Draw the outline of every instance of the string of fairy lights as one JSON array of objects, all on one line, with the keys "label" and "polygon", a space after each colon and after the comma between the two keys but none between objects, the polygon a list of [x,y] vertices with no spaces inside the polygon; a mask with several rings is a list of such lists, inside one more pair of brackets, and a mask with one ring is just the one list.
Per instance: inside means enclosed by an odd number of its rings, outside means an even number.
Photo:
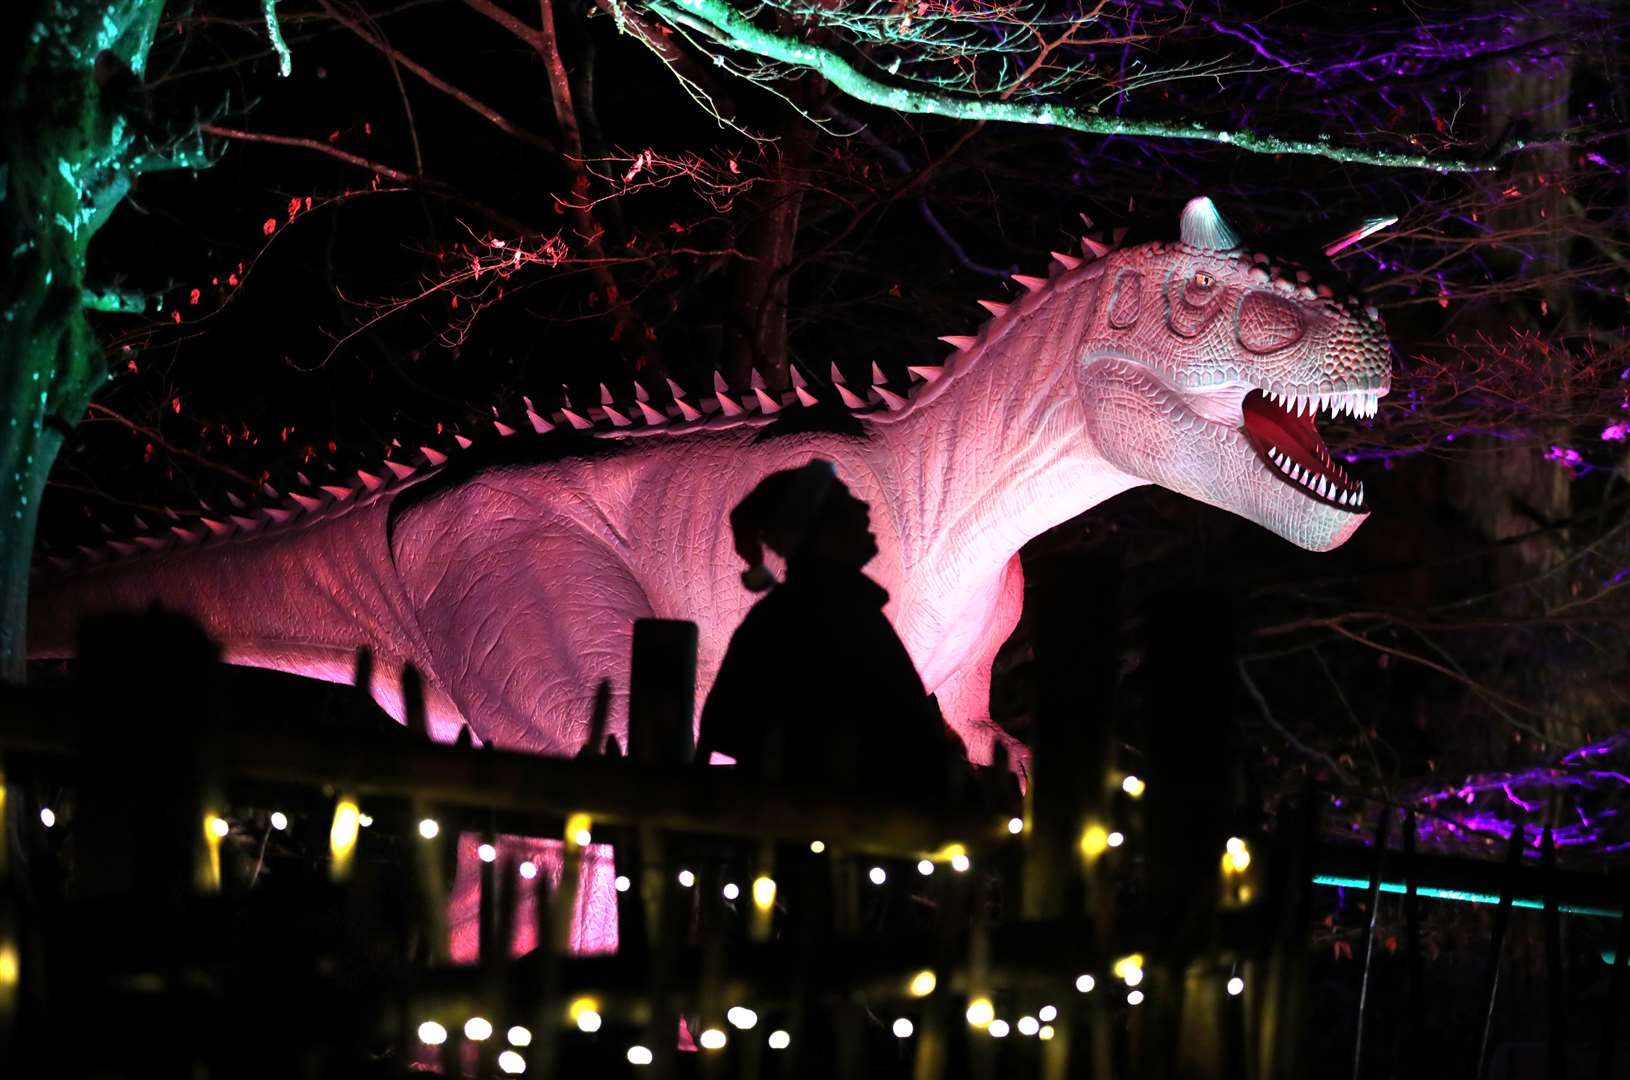
[{"label": "string of fairy lights", "polygon": [[[987,992],[970,992],[964,1014],[968,1027],[998,1041],[1013,1035],[1045,1041],[1055,1038],[1062,1010],[1050,1002],[1010,1020],[1000,1015],[994,996]],[[702,1052],[715,1053],[762,1030],[764,1044],[770,1051],[786,1051],[793,1043],[787,1029],[762,1024],[759,1012],[740,1002],[725,1009],[722,1024],[708,1024],[695,1033],[694,1043]],[[362,829],[374,823],[353,796],[338,795],[328,831],[332,876],[345,878]],[[1145,955],[1134,952],[1116,959],[1109,969],[1128,1008],[1145,1002]],[[503,1031],[504,1048],[495,1055],[496,1067],[506,1075],[525,1074],[534,1032],[519,1022]],[[608,1023],[600,999],[584,994],[572,999],[563,1012],[562,1027],[595,1036]],[[916,870],[927,878],[942,864],[958,874],[968,873],[973,863],[964,845],[951,844],[916,863]],[[1079,849],[1090,861],[1125,843],[1123,833],[1092,822],[1083,831]],[[209,811],[204,816],[203,831],[213,859],[213,886],[219,888],[218,845],[230,834],[232,826],[219,812]],[[921,969],[902,982],[902,998],[921,1001],[942,991],[941,979],[933,969]],[[485,1045],[499,1034],[491,1018],[475,1013],[454,1024],[465,1041]],[[1250,851],[1243,838],[1229,838],[1221,862],[1224,877],[1241,875],[1251,865]],[[421,1019],[414,1032],[426,1048],[442,1048],[454,1035],[444,1017]],[[747,891],[756,910],[767,914],[774,906],[779,892],[774,878],[762,873],[753,879]],[[594,842],[591,816],[580,813],[569,816],[563,831],[566,842],[582,850]],[[637,1041],[626,1046],[623,1057],[633,1066],[651,1065],[656,1057],[651,1047]],[[917,1022],[909,1015],[897,1015],[888,1030],[902,1042],[917,1036]],[[442,837],[442,823],[434,816],[422,816],[413,827],[423,842]],[[1072,982],[1078,995],[1093,994],[1099,987],[1099,977],[1083,971]],[[1121,780],[1120,789],[1134,800],[1144,795],[1146,784],[1130,774]],[[288,814],[276,809],[265,818],[272,831],[287,832],[291,824]],[[865,876],[874,887],[884,886],[890,877],[885,866],[872,865]],[[495,863],[499,854],[495,844],[485,840],[475,849],[482,863]],[[744,895],[740,883],[726,880],[720,888],[721,897],[733,903]],[[682,888],[693,889],[699,880],[695,870],[682,867],[674,878]],[[1022,836],[1028,825],[1022,817],[1010,817],[1002,827],[1009,836]],[[1236,972],[1226,981],[1226,993],[1233,999],[1244,993],[1246,983]],[[42,827],[52,829],[59,821],[56,810],[44,806],[38,814]],[[535,879],[540,869],[530,858],[515,867],[521,878]],[[616,877],[616,891],[627,892],[632,885],[626,874]],[[812,854],[825,854],[828,846],[819,839],[808,842]]]}]

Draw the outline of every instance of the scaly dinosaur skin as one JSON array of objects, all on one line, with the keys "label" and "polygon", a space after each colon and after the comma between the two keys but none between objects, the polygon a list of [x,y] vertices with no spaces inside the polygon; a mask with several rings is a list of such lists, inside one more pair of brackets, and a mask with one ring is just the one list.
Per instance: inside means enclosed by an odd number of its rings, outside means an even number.
[{"label": "scaly dinosaur skin", "polygon": [[202,542],[140,540],[153,549],[37,583],[29,632],[33,654],[67,656],[74,619],[89,611],[162,603],[197,616],[234,662],[347,681],[357,647],[371,647],[377,660],[376,697],[400,720],[396,673],[409,662],[425,673],[434,733],[445,739],[467,722],[482,741],[559,756],[576,752],[585,736],[596,684],[611,680],[614,718],[624,717],[632,623],[643,616],[692,619],[699,625],[698,689],[705,695],[733,630],[754,599],[741,585],[727,522],[729,509],[768,473],[824,456],[871,510],[879,552],[867,571],[892,594],[887,613],[973,761],[989,761],[1000,732],[987,717],[991,660],[1021,613],[1020,547],[1031,538],[1128,488],[1151,482],[1243,516],[1308,550],[1341,545],[1367,516],[1358,491],[1329,459],[1310,421],[1314,407],[1369,416],[1389,385],[1388,340],[1374,311],[1281,276],[1265,257],[1247,254],[1206,198],[1184,208],[1180,242],[1110,250],[1086,240],[1084,260],[1062,255],[1051,279],[1017,278],[1025,293],[965,340],[942,368],[912,369],[928,380],[907,398],[877,386],[865,398],[835,385],[857,411],[858,432],[768,435],[766,409],[783,404],[761,390],[739,403],[721,391],[717,411],[691,422],[651,407],[603,409],[612,425],[540,463],[443,468],[311,499],[268,513],[294,521],[211,523]]}]

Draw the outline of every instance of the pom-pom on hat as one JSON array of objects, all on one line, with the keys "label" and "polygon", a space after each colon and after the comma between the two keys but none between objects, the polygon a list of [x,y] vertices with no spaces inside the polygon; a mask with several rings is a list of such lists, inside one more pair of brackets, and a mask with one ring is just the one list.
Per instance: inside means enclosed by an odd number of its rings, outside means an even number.
[{"label": "pom-pom on hat", "polygon": [[755,592],[765,591],[777,582],[763,560],[763,549],[766,545],[785,559],[791,558],[801,544],[806,530],[822,506],[836,478],[835,467],[825,459],[815,459],[800,468],[778,471],[767,476],[731,511],[730,519],[735,549],[750,568],[742,574],[743,585]]}]

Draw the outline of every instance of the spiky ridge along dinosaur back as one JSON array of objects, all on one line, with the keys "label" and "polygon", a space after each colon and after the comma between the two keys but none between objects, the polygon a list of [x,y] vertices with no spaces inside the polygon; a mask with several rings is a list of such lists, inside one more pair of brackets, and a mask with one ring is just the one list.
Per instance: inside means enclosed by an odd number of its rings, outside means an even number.
[{"label": "spiky ridge along dinosaur back", "polygon": [[[69,656],[77,619],[92,611],[142,609],[154,600],[196,616],[232,661],[337,681],[349,680],[358,647],[376,655],[375,697],[400,720],[399,671],[410,662],[424,674],[433,732],[446,739],[467,722],[482,741],[550,754],[573,754],[585,738],[597,683],[611,680],[614,718],[624,716],[632,623],[643,616],[693,619],[699,626],[698,687],[706,694],[730,636],[754,598],[740,586],[728,511],[768,473],[824,456],[871,510],[879,552],[867,571],[892,594],[887,611],[931,692],[975,761],[988,761],[1000,732],[988,717],[990,662],[1021,614],[1019,549],[1031,538],[1126,489],[1151,482],[1250,519],[1305,549],[1327,550],[1342,544],[1368,515],[1362,492],[1332,460],[1313,423],[1316,412],[1373,415],[1390,382],[1389,345],[1376,312],[1246,250],[1207,198],[1184,207],[1178,241],[1112,249],[1089,238],[1080,257],[1058,254],[1050,278],[1015,277],[1024,294],[1010,304],[986,303],[994,316],[974,336],[945,338],[958,351],[940,367],[911,367],[911,386],[890,386],[874,364],[875,385],[860,393],[835,374],[832,389],[854,413],[853,431],[778,431],[779,414],[817,402],[803,378],[781,399],[757,383],[739,399],[718,382],[714,399],[692,404],[675,385],[672,405],[604,400],[599,410],[526,411],[537,442],[497,420],[503,460],[477,464],[473,453],[425,449],[421,460],[359,474],[359,483],[291,494],[283,504],[135,538],[34,585],[29,641],[33,656]],[[787,657],[789,687],[797,684],[800,657]]]}]

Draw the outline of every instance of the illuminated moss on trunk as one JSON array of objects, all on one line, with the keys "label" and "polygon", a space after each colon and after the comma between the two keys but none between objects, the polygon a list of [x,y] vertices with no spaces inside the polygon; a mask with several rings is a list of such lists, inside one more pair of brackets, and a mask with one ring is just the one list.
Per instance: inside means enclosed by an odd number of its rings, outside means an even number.
[{"label": "illuminated moss on trunk", "polygon": [[141,79],[163,9],[163,0],[13,0],[4,16],[0,69],[5,71],[0,211],[0,240],[7,254],[0,272],[0,390],[5,404],[0,432],[0,680],[19,681],[23,675],[28,577],[40,499],[54,458],[107,373],[85,312],[87,307],[108,311],[108,294],[86,290],[85,269],[89,243],[142,172],[207,163],[195,133],[185,144],[161,147],[138,135],[125,109]]}]

